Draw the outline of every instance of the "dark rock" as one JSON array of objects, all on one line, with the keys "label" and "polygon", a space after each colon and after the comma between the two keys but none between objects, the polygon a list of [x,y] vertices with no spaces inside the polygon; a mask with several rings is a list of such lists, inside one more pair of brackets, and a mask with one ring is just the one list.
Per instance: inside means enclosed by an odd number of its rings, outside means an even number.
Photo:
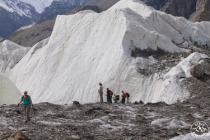
[{"label": "dark rock", "polygon": [[77,107],[81,106],[81,104],[77,101],[73,101],[73,105]]},{"label": "dark rock", "polygon": [[168,0],[164,6],[163,6],[162,10],[166,12],[167,13],[171,14],[175,16],[181,16],[187,18],[189,18],[192,14],[193,13],[195,12],[196,8],[196,0]]},{"label": "dark rock", "polygon": [[193,21],[210,21],[210,0],[197,0],[196,13],[194,17],[193,16]]},{"label": "dark rock", "polygon": [[193,66],[191,69],[191,75],[196,78],[201,79],[205,78],[204,77],[204,71],[201,64],[200,64]]},{"label": "dark rock", "polygon": [[16,132],[16,133],[12,135],[9,139],[10,140],[31,140],[25,136],[22,132]]},{"label": "dark rock", "polygon": [[144,104],[144,102],[142,101],[140,101],[139,104]]},{"label": "dark rock", "polygon": [[145,105],[152,106],[167,106],[169,105],[163,102],[158,102],[156,103],[148,103]]},{"label": "dark rock", "polygon": [[21,111],[20,110],[16,110],[17,115],[18,114],[21,114]]},{"label": "dark rock", "polygon": [[210,63],[207,61],[203,61],[203,62],[199,64],[192,67],[190,71],[192,76],[196,78],[201,80],[205,80],[209,78],[210,74]]}]

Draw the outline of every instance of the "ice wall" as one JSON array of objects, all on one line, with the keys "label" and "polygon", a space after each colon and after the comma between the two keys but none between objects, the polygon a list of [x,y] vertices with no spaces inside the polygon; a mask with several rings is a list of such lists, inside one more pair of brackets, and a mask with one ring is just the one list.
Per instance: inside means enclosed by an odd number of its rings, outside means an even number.
[{"label": "ice wall", "polygon": [[12,68],[24,57],[27,52],[28,52],[29,48],[24,47],[14,43],[8,40],[6,40],[1,43],[0,44],[0,72],[7,72]]},{"label": "ice wall", "polygon": [[0,75],[0,105],[3,104],[17,104],[20,98],[20,93],[19,91],[11,81],[3,75],[1,73]]}]

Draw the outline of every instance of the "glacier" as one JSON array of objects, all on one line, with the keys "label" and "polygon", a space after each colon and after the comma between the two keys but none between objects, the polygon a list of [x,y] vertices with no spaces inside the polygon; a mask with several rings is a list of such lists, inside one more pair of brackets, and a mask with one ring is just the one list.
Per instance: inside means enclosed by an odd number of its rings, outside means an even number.
[{"label": "glacier", "polygon": [[13,67],[24,57],[29,50],[31,48],[26,48],[8,40],[6,40],[0,43],[0,98],[0,105],[5,104],[17,104],[20,97],[20,92],[17,88],[13,82],[8,79],[8,74]]},{"label": "glacier", "polygon": [[121,0],[109,9],[101,13],[96,13],[92,11],[82,11],[74,15],[66,15],[58,16],[51,36],[47,41],[45,40],[35,45],[26,55],[10,72],[9,77],[21,91],[28,90],[31,95],[34,102],[48,102],[62,104],[69,104],[76,100],[83,103],[97,102],[99,99],[97,91],[99,82],[103,83],[105,88],[107,87],[113,90],[115,94],[120,94],[121,90],[127,90],[131,95],[131,101],[156,102],[164,101],[169,104],[189,98],[190,94],[187,89],[182,86],[182,80],[191,76],[189,71],[193,66],[210,57],[206,55],[195,52],[184,59],[177,65],[165,72],[161,72],[148,75],[141,74],[137,70],[137,66],[142,60],[151,61],[150,57],[136,56],[132,56],[132,52],[136,50],[158,53],[160,50],[165,53],[173,54],[186,53],[190,54],[190,46],[195,44],[199,46],[210,47],[210,23],[206,22],[197,23],[193,23],[183,18],[175,17],[153,9],[136,0]]},{"label": "glacier", "polygon": [[5,104],[17,104],[19,99],[20,99],[20,93],[19,91],[13,83],[4,75],[0,73],[0,98],[1,96],[0,101],[0,105]]},{"label": "glacier", "polygon": [[26,54],[29,50],[31,48],[24,47],[17,44],[11,41],[7,40],[6,40],[0,43],[0,72],[5,73],[6,73],[16,65]]}]

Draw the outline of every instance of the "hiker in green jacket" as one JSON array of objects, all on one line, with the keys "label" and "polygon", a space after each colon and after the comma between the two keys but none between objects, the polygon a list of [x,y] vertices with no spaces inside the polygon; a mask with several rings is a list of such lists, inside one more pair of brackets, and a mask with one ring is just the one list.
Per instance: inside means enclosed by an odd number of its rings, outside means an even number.
[{"label": "hiker in green jacket", "polygon": [[18,104],[18,107],[21,103],[22,104],[24,108],[25,118],[26,122],[30,121],[30,112],[32,104],[32,101],[30,96],[29,96],[27,91],[25,91],[23,97],[22,95],[21,100]]}]

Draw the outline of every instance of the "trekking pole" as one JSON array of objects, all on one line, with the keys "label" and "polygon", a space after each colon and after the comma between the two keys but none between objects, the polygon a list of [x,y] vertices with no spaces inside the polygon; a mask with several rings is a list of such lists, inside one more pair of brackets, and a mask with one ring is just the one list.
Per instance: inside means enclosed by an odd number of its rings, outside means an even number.
[{"label": "trekking pole", "polygon": [[32,105],[33,115],[35,115],[35,110],[33,104],[32,103],[31,107]]},{"label": "trekking pole", "polygon": [[21,114],[22,110],[21,109],[21,104],[18,104],[17,107],[17,113],[20,114]]}]

